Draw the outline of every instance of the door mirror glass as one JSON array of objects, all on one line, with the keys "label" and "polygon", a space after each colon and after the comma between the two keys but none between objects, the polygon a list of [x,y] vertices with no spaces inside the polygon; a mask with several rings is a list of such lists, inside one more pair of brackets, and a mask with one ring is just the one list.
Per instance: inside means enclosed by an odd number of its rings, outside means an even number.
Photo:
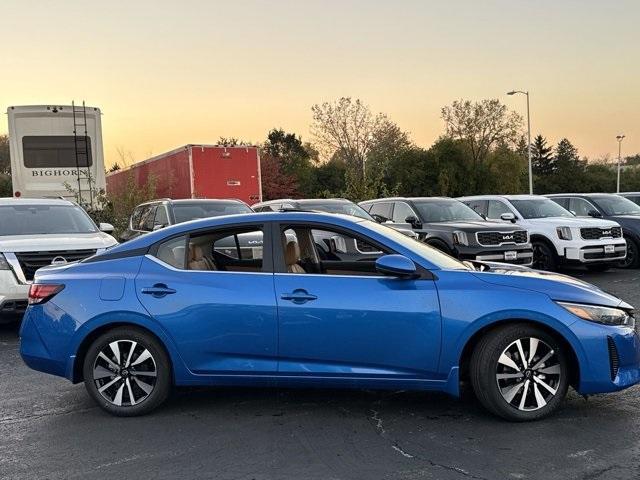
[{"label": "door mirror glass", "polygon": [[500,218],[504,221],[509,221],[513,223],[515,223],[516,218],[514,214],[512,213],[502,213],[500,216]]},{"label": "door mirror glass", "polygon": [[394,254],[389,255],[385,255],[377,259],[375,265],[377,270],[380,274],[404,278],[410,278],[416,276],[417,272],[415,264],[412,260],[402,255]]},{"label": "door mirror glass", "polygon": [[108,233],[112,233],[114,231],[114,227],[112,224],[108,223],[101,222],[99,225],[99,230],[102,232]]},{"label": "door mirror glass", "polygon": [[602,216],[600,212],[594,209],[592,209],[588,211],[588,215],[591,217],[598,218],[602,217]]}]

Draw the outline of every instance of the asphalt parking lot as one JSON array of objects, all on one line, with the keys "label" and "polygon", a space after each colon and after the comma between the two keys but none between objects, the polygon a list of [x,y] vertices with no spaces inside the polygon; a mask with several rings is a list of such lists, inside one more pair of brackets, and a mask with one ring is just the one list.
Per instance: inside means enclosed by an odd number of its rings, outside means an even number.
[{"label": "asphalt parking lot", "polygon": [[[177,391],[165,406],[147,417],[125,419],[108,416],[91,401],[82,386],[27,369],[18,355],[17,325],[0,325],[0,479],[148,478],[173,479],[385,479],[389,478],[428,479],[627,479],[640,477],[640,386],[612,395],[590,397],[587,401],[572,392],[561,411],[550,419],[530,424],[510,424],[488,415],[472,398],[457,401],[440,394],[401,392],[251,389],[194,389]],[[602,287],[634,305],[640,305],[640,271],[617,271],[595,274],[577,271],[568,272]]]}]

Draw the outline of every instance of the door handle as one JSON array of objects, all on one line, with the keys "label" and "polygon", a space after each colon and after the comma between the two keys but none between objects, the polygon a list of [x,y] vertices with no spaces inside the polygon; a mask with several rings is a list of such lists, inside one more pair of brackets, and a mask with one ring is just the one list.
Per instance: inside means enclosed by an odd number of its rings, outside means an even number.
[{"label": "door handle", "polygon": [[152,287],[148,287],[142,288],[141,292],[144,294],[149,294],[156,298],[161,298],[167,295],[176,293],[176,290],[168,287],[164,284],[158,283]]},{"label": "door handle", "polygon": [[290,293],[286,293],[282,294],[280,298],[284,300],[288,300],[294,303],[299,304],[307,303],[305,302],[316,300],[318,296],[310,294],[303,289],[297,289]]}]

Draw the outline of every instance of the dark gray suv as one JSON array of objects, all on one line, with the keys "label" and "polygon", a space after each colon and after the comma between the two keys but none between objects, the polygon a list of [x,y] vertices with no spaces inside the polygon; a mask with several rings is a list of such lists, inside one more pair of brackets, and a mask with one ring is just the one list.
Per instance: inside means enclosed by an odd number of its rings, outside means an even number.
[{"label": "dark gray suv", "polygon": [[511,226],[501,223],[488,221],[460,201],[454,199],[441,197],[418,197],[414,198],[386,198],[361,202],[360,205],[373,216],[393,223],[410,224],[421,241],[462,260],[472,260],[509,263],[527,266],[533,265],[533,252],[527,230],[516,226]]}]

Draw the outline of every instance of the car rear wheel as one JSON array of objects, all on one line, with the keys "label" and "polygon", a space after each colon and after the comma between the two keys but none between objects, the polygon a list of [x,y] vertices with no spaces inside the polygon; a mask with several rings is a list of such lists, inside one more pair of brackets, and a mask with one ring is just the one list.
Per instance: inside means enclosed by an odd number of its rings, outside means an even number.
[{"label": "car rear wheel", "polygon": [[165,401],[168,396],[171,385],[171,372],[169,359],[162,346],[155,337],[143,330],[131,327],[121,327],[109,331],[100,336],[91,344],[84,359],[83,370],[85,385],[89,393],[101,408],[116,416],[133,416],[147,414]]},{"label": "car rear wheel", "polygon": [[543,330],[526,324],[513,324],[491,331],[480,340],[473,353],[470,366],[471,380],[475,394],[484,407],[493,413],[510,421],[528,421],[540,419],[553,413],[559,406],[566,395],[569,382],[567,354],[555,338]]},{"label": "car rear wheel", "polygon": [[532,268],[540,270],[552,271],[556,271],[558,267],[558,263],[555,252],[552,249],[547,243],[540,241],[534,241],[532,245],[533,247],[533,263]]}]

